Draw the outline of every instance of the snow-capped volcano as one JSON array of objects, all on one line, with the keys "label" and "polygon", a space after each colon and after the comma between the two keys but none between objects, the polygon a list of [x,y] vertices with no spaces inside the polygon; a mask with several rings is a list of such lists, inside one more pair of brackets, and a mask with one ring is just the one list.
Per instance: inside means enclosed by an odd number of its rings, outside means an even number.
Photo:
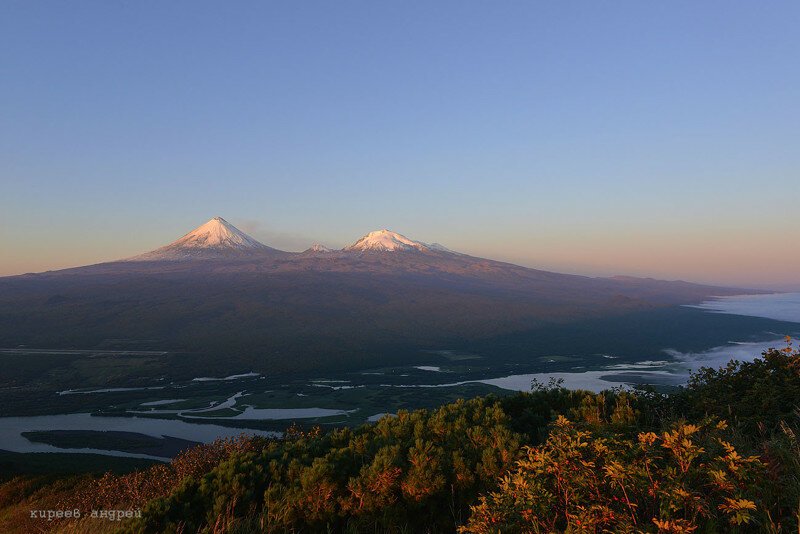
[{"label": "snow-capped volcano", "polygon": [[131,261],[174,260],[208,257],[235,256],[276,251],[241,231],[221,217],[214,217],[174,242],[158,249],[129,259]]},{"label": "snow-capped volcano", "polygon": [[411,251],[415,250],[425,252],[429,252],[435,249],[422,242],[412,240],[398,233],[384,229],[371,232],[361,238],[353,244],[344,248],[345,251]]},{"label": "snow-capped volcano", "polygon": [[186,248],[205,248],[261,249],[267,247],[253,238],[238,229],[221,217],[215,217],[196,228],[168,246],[174,246]]},{"label": "snow-capped volcano", "polygon": [[304,253],[329,253],[334,251],[326,246],[322,244],[318,243],[313,243],[309,248],[304,251]]}]

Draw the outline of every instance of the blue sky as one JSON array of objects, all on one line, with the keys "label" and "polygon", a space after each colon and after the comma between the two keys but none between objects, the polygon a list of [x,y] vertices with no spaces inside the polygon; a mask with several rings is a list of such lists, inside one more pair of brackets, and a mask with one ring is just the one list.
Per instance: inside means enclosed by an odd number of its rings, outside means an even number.
[{"label": "blue sky", "polygon": [[300,251],[314,240],[340,247],[370,230],[386,227],[423,241],[436,241],[458,250],[548,269],[599,275],[621,273],[724,283],[800,284],[800,60],[800,2],[236,2],[53,2],[5,1],[0,10],[0,275],[108,260],[153,249],[218,214],[274,247]]}]

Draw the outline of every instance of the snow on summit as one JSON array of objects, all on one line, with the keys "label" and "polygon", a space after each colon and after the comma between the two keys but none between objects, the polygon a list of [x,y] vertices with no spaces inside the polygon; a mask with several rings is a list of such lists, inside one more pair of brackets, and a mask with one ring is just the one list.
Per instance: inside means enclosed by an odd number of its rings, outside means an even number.
[{"label": "snow on summit", "polygon": [[221,217],[215,217],[204,224],[196,228],[168,246],[172,247],[193,248],[230,248],[243,249],[252,248],[257,249],[266,247],[253,238],[242,232]]},{"label": "snow on summit", "polygon": [[322,244],[318,243],[313,243],[309,248],[304,251],[304,253],[329,253],[334,251],[326,246]]},{"label": "snow on summit", "polygon": [[432,247],[422,242],[412,240],[398,233],[384,229],[371,232],[364,236],[352,245],[345,247],[344,251],[407,251],[416,250],[426,252],[434,250]]},{"label": "snow on summit", "polygon": [[198,258],[208,256],[241,255],[251,252],[261,252],[274,250],[241,231],[221,217],[214,217],[202,225],[196,228],[171,244],[130,259],[132,261],[170,260]]}]

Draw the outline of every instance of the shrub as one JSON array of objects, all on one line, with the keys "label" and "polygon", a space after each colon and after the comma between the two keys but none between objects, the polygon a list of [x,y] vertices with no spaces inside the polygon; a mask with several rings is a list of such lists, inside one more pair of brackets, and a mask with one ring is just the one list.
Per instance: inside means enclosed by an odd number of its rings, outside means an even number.
[{"label": "shrub", "polygon": [[467,525],[460,531],[480,533],[501,532],[693,532],[701,525],[714,531],[734,531],[740,526],[756,522],[758,495],[757,481],[763,479],[764,465],[756,456],[741,456],[725,438],[726,422],[697,424],[678,423],[664,433],[642,432],[634,437],[615,433],[605,435],[582,427],[561,416],[554,425],[547,441],[541,447],[529,447],[514,471],[502,477],[498,490],[480,498]]},{"label": "shrub", "polygon": [[434,411],[399,412],[397,416],[355,429],[339,429],[323,435],[302,436],[268,444],[260,451],[233,455],[198,480],[188,479],[168,497],[153,501],[145,508],[142,521],[130,527],[133,532],[233,532],[247,525],[266,532],[346,530],[363,531],[452,531],[465,521],[471,503],[514,463],[522,443],[521,436],[509,430],[509,420],[496,399],[473,399],[444,406]]}]

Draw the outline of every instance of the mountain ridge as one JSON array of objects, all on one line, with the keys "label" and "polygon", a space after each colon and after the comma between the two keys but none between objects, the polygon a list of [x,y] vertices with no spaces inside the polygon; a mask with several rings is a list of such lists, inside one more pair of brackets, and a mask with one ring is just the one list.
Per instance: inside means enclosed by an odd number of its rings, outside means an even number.
[{"label": "mountain ridge", "polygon": [[[288,252],[268,246],[243,232],[220,216],[216,216],[169,244],[133,257],[90,265],[57,270],[4,277],[0,279],[51,277],[63,275],[124,275],[197,273],[259,273],[286,274],[298,271],[313,271],[325,273],[365,273],[387,275],[425,276],[443,279],[459,278],[471,285],[477,283],[520,293],[539,290],[543,284],[553,286],[548,291],[564,294],[567,287],[575,290],[608,291],[635,298],[642,294],[659,295],[665,298],[671,289],[682,295],[694,293],[710,296],[761,292],[756,290],[723,287],[677,280],[673,281],[622,275],[597,277],[559,273],[456,252],[436,243],[428,244],[387,229],[369,232],[350,245],[336,251],[317,242],[303,252]],[[686,296],[666,299],[670,302],[682,302]]]}]

